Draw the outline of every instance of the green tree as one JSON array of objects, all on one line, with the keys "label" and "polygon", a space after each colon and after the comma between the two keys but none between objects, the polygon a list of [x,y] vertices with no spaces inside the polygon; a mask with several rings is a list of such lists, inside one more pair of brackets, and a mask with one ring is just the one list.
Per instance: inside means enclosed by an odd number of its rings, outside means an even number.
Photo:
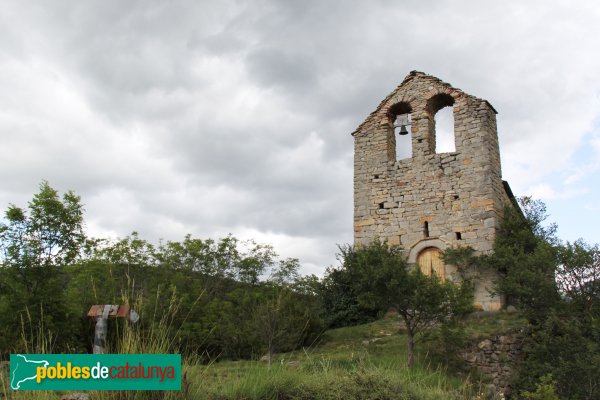
[{"label": "green tree", "polygon": [[296,347],[290,346],[290,342],[298,342],[302,335],[302,326],[298,326],[297,322],[298,315],[294,312],[292,294],[287,288],[275,285],[270,286],[252,312],[253,316],[255,331],[259,339],[266,350],[267,354],[268,367],[271,368],[272,358],[275,351],[279,350],[283,347]]},{"label": "green tree", "polygon": [[[551,374],[555,382],[556,393],[560,398],[579,399],[597,399],[600,392],[600,268],[600,254],[598,246],[590,246],[581,240],[564,244],[555,236],[556,226],[543,224],[547,216],[544,203],[523,197],[520,201],[522,211],[512,208],[506,209],[500,232],[495,242],[493,254],[482,257],[478,261],[498,269],[502,277],[498,284],[498,290],[506,294],[512,304],[516,305],[530,322],[529,333],[524,346],[525,358],[519,367],[515,384],[518,391],[534,390],[544,376]],[[539,387],[531,396],[543,393]],[[544,387],[549,387],[546,381]]]},{"label": "green tree", "polygon": [[318,289],[319,296],[322,306],[322,310],[321,314],[328,328],[335,328],[360,324],[370,322],[377,318],[379,311],[377,307],[358,302],[359,288],[356,284],[356,280],[352,275],[352,271],[346,268],[330,268],[327,269]]},{"label": "green tree", "polygon": [[64,294],[66,282],[64,267],[75,262],[80,256],[85,239],[83,216],[83,208],[79,197],[72,192],[65,193],[61,199],[56,191],[45,181],[40,184],[40,190],[28,204],[28,211],[11,204],[5,214],[5,222],[0,224],[0,252],[2,264],[0,282],[2,289],[0,301],[4,347],[11,343],[15,343],[16,336],[20,331],[21,319],[32,322],[32,324],[62,334],[57,336],[58,345],[67,344],[69,335],[68,322],[70,317]]},{"label": "green tree", "polygon": [[593,246],[588,244],[584,240],[580,239],[572,243],[567,242],[565,245],[559,247],[558,252],[559,262],[555,271],[556,279],[559,289],[570,309],[579,313],[586,318],[592,319],[600,317],[600,248],[597,244]]},{"label": "green tree", "polygon": [[550,311],[558,305],[561,299],[555,279],[555,273],[558,262],[558,250],[559,240],[555,237],[556,225],[543,226],[543,223],[547,217],[545,205],[541,202],[527,197],[520,199],[521,210],[511,207],[507,207],[504,212],[504,218],[494,244],[494,252],[490,255],[481,257],[479,261],[483,266],[488,266],[499,271],[502,277],[497,284],[497,290],[507,296],[509,302],[518,307],[533,324],[543,321]]},{"label": "green tree", "polygon": [[407,363],[410,368],[414,362],[414,350],[415,342],[418,337],[432,328],[448,322],[467,313],[472,310],[473,296],[473,289],[469,282],[456,283],[440,281],[435,275],[429,277],[424,275],[419,268],[413,268],[408,265],[401,249],[376,240],[368,246],[356,248],[350,246],[342,247],[343,269],[351,270],[359,291],[359,302],[378,309],[383,312],[391,308],[397,311],[404,323],[407,334]]},{"label": "green tree", "polygon": [[[271,352],[291,350],[318,334],[321,328],[317,313],[316,291],[320,284],[316,277],[299,277],[299,262],[295,259],[280,260],[271,246],[250,241],[240,241],[231,235],[217,240],[192,238],[189,234],[180,242],[171,241],[154,245],[143,239],[136,233],[122,239],[87,239],[84,234],[83,211],[80,198],[70,191],[62,196],[43,181],[39,191],[25,209],[10,205],[0,226],[0,349],[5,353],[22,350],[20,340],[23,320],[28,340],[37,337],[52,337],[53,350],[85,351],[89,346],[93,325],[85,315],[91,304],[118,304],[131,300],[140,301],[135,306],[142,318],[136,329],[143,331],[152,329],[153,319],[143,317],[157,313],[176,296],[178,305],[185,311],[172,316],[169,334],[183,352],[194,352],[208,357],[245,358],[255,356],[265,348],[265,330],[273,329],[267,345]],[[118,329],[109,328],[109,340],[116,340]],[[269,319],[274,322],[261,331],[258,326]],[[113,327],[121,322],[110,320]]]},{"label": "green tree", "polygon": [[315,325],[321,325],[316,320],[317,311],[311,299],[314,295],[310,293],[310,289],[305,285],[311,281],[301,278],[298,272],[300,265],[298,259],[288,258],[279,262],[272,270],[268,281],[263,283],[259,300],[252,312],[255,332],[267,354],[268,367],[271,368],[272,358],[275,351],[282,351],[291,350],[303,343],[307,336],[315,330]]},{"label": "green tree", "polygon": [[[0,247],[3,257],[2,262],[5,267],[13,267],[25,271],[29,268],[38,267],[64,266],[73,262],[79,257],[85,238],[83,216],[83,209],[80,198],[71,191],[64,194],[61,201],[56,190],[50,187],[45,181],[40,184],[40,190],[29,203],[29,217],[24,209],[11,204],[5,214],[6,223],[0,224]],[[34,289],[34,282],[26,282],[25,276],[23,281],[29,285],[28,289]]]}]

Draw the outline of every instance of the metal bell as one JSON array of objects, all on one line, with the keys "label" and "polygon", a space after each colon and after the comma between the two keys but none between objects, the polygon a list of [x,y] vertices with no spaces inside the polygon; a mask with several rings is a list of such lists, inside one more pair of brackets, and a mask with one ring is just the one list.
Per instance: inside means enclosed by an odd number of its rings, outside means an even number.
[{"label": "metal bell", "polygon": [[409,133],[407,129],[407,126],[410,125],[410,115],[408,114],[399,114],[401,115],[397,115],[393,125],[395,129],[396,128],[400,127],[398,134],[402,136],[410,134]]}]

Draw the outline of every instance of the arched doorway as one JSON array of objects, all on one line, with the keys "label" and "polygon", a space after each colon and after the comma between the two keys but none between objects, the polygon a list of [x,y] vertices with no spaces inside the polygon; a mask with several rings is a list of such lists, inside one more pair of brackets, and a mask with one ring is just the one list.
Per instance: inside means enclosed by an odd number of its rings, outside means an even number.
[{"label": "arched doorway", "polygon": [[417,263],[425,275],[430,276],[434,273],[443,281],[445,280],[445,269],[444,264],[441,258],[441,252],[439,248],[433,247],[428,247],[421,251],[417,257]]}]

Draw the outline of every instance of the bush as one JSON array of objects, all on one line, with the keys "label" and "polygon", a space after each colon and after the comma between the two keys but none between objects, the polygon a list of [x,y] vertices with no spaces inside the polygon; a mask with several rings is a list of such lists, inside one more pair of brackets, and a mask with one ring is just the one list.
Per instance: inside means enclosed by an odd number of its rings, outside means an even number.
[{"label": "bush", "polygon": [[522,393],[522,397],[526,400],[560,400],[555,392],[555,388],[556,382],[552,379],[552,375],[549,374],[540,378],[540,382],[536,386],[536,390],[533,392],[526,391]]}]

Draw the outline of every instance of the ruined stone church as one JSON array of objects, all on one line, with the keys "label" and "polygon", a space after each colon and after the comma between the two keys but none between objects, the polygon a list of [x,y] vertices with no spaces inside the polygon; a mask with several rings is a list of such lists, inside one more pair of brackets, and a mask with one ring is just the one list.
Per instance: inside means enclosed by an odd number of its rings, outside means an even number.
[{"label": "ruined stone church", "polygon": [[[354,139],[354,245],[366,244],[377,238],[387,240],[390,245],[399,245],[405,250],[409,263],[419,266],[426,275],[436,274],[443,280],[459,280],[456,267],[444,264],[439,253],[449,247],[470,246],[479,254],[491,252],[505,205],[514,205],[515,201],[508,184],[502,180],[495,110],[489,102],[465,93],[438,78],[413,70],[394,91],[390,93],[352,134]],[[480,269],[468,272],[475,276],[475,305],[484,310],[498,310],[504,306],[504,296],[493,293],[493,282],[497,277],[493,271]],[[436,152],[436,114],[446,106],[452,109],[453,120],[454,152]]]}]

